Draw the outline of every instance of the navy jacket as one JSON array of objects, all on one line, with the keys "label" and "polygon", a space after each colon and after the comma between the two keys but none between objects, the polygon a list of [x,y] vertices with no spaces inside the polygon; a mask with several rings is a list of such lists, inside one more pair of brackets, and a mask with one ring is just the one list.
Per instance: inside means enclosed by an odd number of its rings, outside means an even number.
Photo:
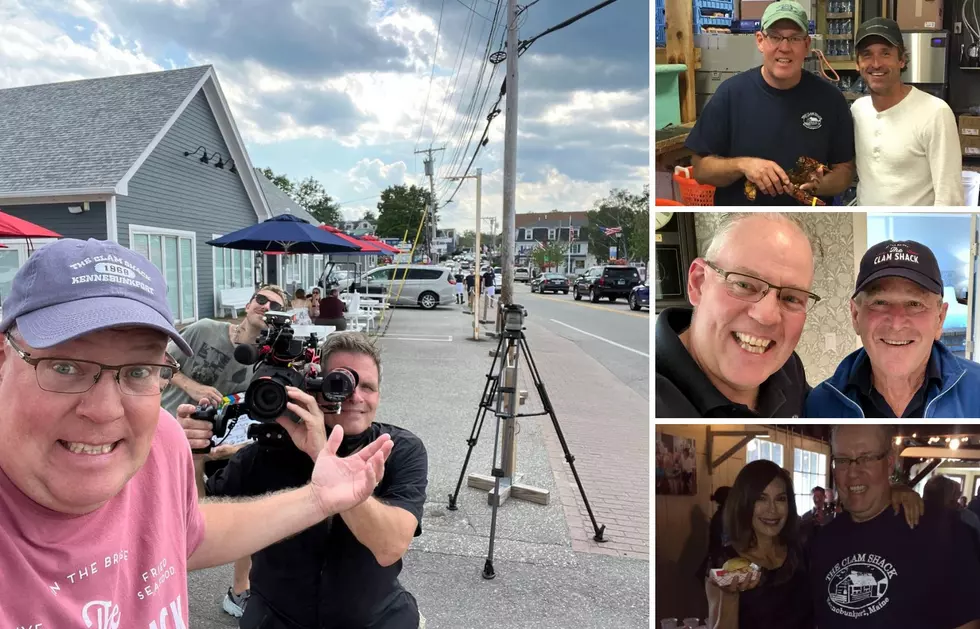
[{"label": "navy jacket", "polygon": [[[927,391],[924,418],[974,418],[980,416],[980,364],[956,356],[938,341],[933,343],[931,360],[937,361],[942,378],[942,386],[930,385]],[[864,414],[853,390],[844,393],[851,374],[858,363],[858,359],[867,352],[862,348],[847,356],[841,363],[832,377],[815,387],[806,399],[806,417],[829,418],[863,418]]]}]

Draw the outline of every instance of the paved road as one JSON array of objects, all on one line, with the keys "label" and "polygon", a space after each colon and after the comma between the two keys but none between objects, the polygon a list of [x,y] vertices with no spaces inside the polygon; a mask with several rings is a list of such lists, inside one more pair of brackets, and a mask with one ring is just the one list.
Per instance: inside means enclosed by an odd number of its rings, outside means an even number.
[{"label": "paved road", "polygon": [[[515,300],[526,307],[530,319],[554,333],[574,343],[612,373],[621,381],[649,401],[649,391],[650,357],[649,353],[650,321],[648,311],[632,312],[624,299],[611,303],[606,300],[593,304],[586,300],[575,301],[571,295],[531,293],[525,284],[516,284]],[[533,353],[534,339],[529,338],[528,341]]]}]

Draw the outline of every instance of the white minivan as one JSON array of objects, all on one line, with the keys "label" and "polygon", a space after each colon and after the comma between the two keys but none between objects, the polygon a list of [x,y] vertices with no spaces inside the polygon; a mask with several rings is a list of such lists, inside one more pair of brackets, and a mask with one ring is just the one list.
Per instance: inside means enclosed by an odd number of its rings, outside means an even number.
[{"label": "white minivan", "polygon": [[395,305],[417,305],[425,309],[433,309],[440,305],[455,303],[454,293],[455,283],[452,272],[447,266],[413,265],[388,265],[376,268],[363,275],[356,290],[369,296],[376,295],[390,294],[390,304]]},{"label": "white minivan", "polygon": [[522,267],[517,267],[514,272],[514,282],[522,282],[526,283],[530,281],[531,278],[529,269]]}]

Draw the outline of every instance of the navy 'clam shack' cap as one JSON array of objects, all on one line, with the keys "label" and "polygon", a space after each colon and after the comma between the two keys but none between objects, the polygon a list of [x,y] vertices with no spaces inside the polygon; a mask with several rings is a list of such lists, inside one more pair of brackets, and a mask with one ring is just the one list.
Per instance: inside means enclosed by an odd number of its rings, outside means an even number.
[{"label": "navy 'clam shack' cap", "polygon": [[933,253],[927,246],[915,241],[893,241],[889,240],[873,245],[863,256],[854,293],[855,296],[876,280],[887,277],[900,277],[913,281],[929,291],[939,295],[943,295],[943,282],[938,263]]},{"label": "navy 'clam shack' cap", "polygon": [[185,355],[191,356],[194,352],[173,326],[173,315],[167,300],[167,285],[159,269],[143,256],[112,241],[61,239],[37,250],[18,271],[13,279],[11,292],[4,302],[0,332],[5,332],[16,323],[19,333],[30,346],[39,349],[51,347],[97,331],[118,327],[144,327],[158,330],[168,335]]}]

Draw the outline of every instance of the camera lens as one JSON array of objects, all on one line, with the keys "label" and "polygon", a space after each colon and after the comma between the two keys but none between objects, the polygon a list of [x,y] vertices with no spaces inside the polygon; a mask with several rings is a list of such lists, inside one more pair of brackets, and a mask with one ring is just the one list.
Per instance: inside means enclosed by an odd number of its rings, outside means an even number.
[{"label": "camera lens", "polygon": [[357,373],[352,370],[342,368],[338,368],[331,371],[324,376],[321,390],[325,399],[331,402],[342,402],[350,398],[353,394],[359,380]]},{"label": "camera lens", "polygon": [[249,416],[259,421],[273,421],[278,417],[284,414],[288,400],[286,391],[283,385],[269,378],[261,378],[253,381],[247,390],[245,402],[249,409]]}]

